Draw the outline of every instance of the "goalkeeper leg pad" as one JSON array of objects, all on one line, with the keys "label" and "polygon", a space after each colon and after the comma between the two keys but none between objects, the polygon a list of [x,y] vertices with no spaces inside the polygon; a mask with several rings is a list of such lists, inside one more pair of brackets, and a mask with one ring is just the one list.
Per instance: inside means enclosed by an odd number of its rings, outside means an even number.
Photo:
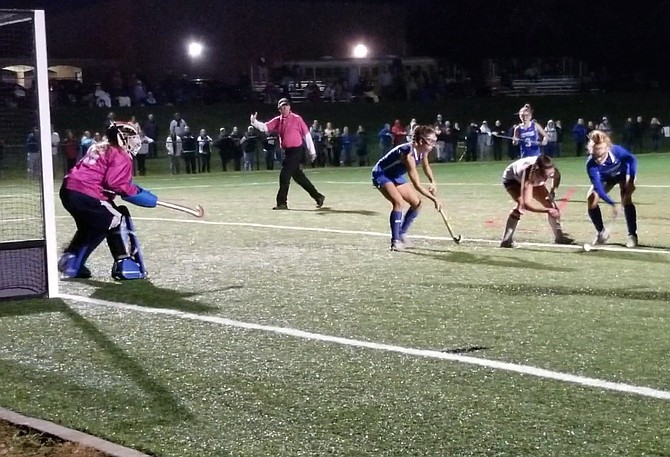
[{"label": "goalkeeper leg pad", "polygon": [[[140,244],[135,232],[134,224],[128,210],[125,206],[119,206],[118,209],[123,215],[119,226],[112,229],[107,233],[107,239],[110,250],[113,256],[116,260],[112,269],[112,276],[117,279],[142,279],[147,277],[147,272],[145,268]],[[138,268],[140,272],[133,272]]]}]

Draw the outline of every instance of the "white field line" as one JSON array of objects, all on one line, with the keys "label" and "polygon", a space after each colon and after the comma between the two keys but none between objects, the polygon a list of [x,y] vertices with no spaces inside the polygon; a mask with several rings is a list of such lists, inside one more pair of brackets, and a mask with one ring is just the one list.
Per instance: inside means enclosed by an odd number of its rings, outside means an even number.
[{"label": "white field line", "polygon": [[[141,220],[161,222],[173,222],[228,226],[248,227],[278,230],[285,230],[330,233],[382,237],[389,237],[389,233],[350,230],[315,227],[302,227],[252,223],[236,222],[205,221],[201,220],[155,218],[145,217],[132,217],[136,220]],[[670,250],[656,249],[626,248],[618,246],[600,245],[596,246],[592,246],[593,251],[605,251],[652,254],[670,254]],[[517,242],[516,245],[520,248],[526,247],[562,249],[583,251],[583,245],[565,245],[549,243],[527,242]],[[473,243],[498,245],[500,240],[472,238],[463,237],[460,243]],[[453,242],[452,237],[444,236],[414,235],[410,238],[416,239]]]},{"label": "white field line", "polygon": [[145,313],[173,316],[182,319],[205,322],[230,327],[280,334],[313,341],[318,341],[346,346],[389,352],[412,356],[456,362],[511,372],[601,389],[632,394],[664,400],[670,400],[670,392],[651,388],[613,382],[587,377],[558,372],[531,366],[442,352],[433,350],[418,349],[314,333],[292,328],[281,327],[244,322],[220,317],[194,314],[171,309],[153,308],[114,302],[67,294],[61,294],[60,298],[94,305]]},{"label": "white field line", "polygon": [[[272,186],[277,186],[277,182],[273,181],[265,182],[249,182],[227,183],[222,183],[214,185],[198,185],[192,186],[188,185],[174,186],[156,186],[151,188],[152,191],[171,190],[202,188],[212,188],[216,189],[221,188],[239,187]],[[498,182],[477,183],[475,182],[438,182],[438,186],[456,186],[499,187],[503,185]],[[319,183],[335,185],[368,185],[372,188],[372,181],[319,181]],[[636,188],[648,188],[669,189],[670,185],[652,185],[636,184]],[[25,199],[26,196],[31,194],[10,194],[0,195],[0,198],[18,198]],[[562,185],[566,187],[590,188],[590,184],[566,184]],[[40,198],[38,193],[33,197]],[[56,192],[54,195],[59,196]]]}]

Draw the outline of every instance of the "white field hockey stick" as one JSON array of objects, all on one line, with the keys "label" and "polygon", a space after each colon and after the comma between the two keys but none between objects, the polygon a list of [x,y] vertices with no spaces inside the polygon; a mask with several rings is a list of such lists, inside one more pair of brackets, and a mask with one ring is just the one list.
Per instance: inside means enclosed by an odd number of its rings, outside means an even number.
[{"label": "white field hockey stick", "polygon": [[174,203],[167,202],[159,200],[156,202],[157,206],[162,206],[171,209],[184,212],[201,219],[204,215],[204,208],[200,205],[196,205],[195,208],[192,208]]}]

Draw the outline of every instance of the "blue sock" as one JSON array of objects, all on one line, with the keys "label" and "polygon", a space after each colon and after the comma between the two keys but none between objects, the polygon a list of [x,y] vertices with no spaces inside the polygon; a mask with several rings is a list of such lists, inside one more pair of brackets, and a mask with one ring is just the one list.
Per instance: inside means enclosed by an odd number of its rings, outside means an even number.
[{"label": "blue sock", "polygon": [[637,224],[636,209],[635,205],[631,204],[624,206],[624,213],[626,221],[629,236],[630,235],[637,235]]},{"label": "blue sock", "polygon": [[417,209],[409,208],[405,214],[400,230],[400,234],[406,234],[409,229],[411,225],[418,215],[419,211]]},{"label": "blue sock", "polygon": [[400,240],[400,232],[402,221],[402,211],[391,211],[390,216],[390,223],[392,238],[392,240]]},{"label": "blue sock", "polygon": [[588,208],[588,214],[594,226],[599,233],[604,229],[604,225],[601,211],[599,205],[594,208]]}]

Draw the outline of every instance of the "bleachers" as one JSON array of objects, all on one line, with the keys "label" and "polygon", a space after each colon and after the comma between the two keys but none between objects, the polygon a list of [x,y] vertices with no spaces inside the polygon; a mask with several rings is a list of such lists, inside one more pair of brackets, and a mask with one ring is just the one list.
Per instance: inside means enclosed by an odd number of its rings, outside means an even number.
[{"label": "bleachers", "polygon": [[[305,89],[308,84],[314,83],[318,86],[321,96],[326,85],[325,81],[315,80],[317,81],[307,80],[301,80],[299,81],[290,81],[288,84],[289,96],[293,103],[297,103],[306,101],[307,97],[305,94]],[[257,94],[259,99],[263,98],[266,86],[266,82],[253,82],[253,91]]]},{"label": "bleachers", "polygon": [[492,93],[499,95],[515,96],[536,95],[567,95],[579,92],[580,88],[580,83],[578,79],[573,77],[554,77],[550,78],[541,78],[536,80],[522,79],[513,79],[511,88],[496,86],[492,87]]}]

